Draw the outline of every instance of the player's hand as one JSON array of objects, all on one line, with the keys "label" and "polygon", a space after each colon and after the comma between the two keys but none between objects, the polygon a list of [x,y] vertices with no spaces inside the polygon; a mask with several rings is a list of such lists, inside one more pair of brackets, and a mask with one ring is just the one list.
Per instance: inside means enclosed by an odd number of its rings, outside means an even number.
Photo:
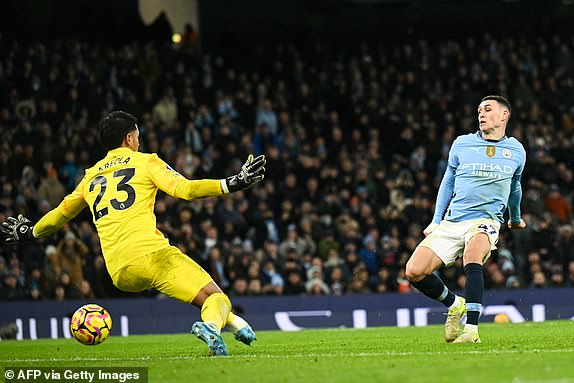
[{"label": "player's hand", "polygon": [[256,183],[261,181],[264,178],[266,159],[264,155],[259,155],[255,159],[251,153],[247,160],[243,165],[239,173],[236,175],[228,177],[226,181],[229,192],[234,192],[239,190],[248,189]]},{"label": "player's hand", "polygon": [[521,219],[519,224],[514,224],[509,221],[508,224],[508,228],[511,229],[523,229],[527,227],[527,226],[526,222],[522,219]]},{"label": "player's hand", "polygon": [[32,222],[20,214],[17,218],[12,217],[8,217],[2,224],[0,229],[6,235],[5,242],[8,244],[13,244],[19,242],[24,242],[34,240],[35,238],[33,234],[33,226]]},{"label": "player's hand", "polygon": [[431,234],[439,225],[439,224],[434,223],[430,223],[423,231],[423,235],[424,233],[425,237]]}]

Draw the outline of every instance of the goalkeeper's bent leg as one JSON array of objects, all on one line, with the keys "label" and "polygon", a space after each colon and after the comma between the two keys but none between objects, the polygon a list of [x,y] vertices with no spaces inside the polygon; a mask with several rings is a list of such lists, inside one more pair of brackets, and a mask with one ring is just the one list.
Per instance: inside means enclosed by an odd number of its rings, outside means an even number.
[{"label": "goalkeeper's bent leg", "polygon": [[220,332],[225,325],[226,325],[228,317],[231,311],[231,302],[225,293],[213,293],[206,299],[201,308],[201,317],[203,322],[211,324],[216,327]]},{"label": "goalkeeper's bent leg", "polygon": [[225,324],[228,329],[235,333],[245,327],[249,324],[242,318],[230,311],[229,315],[227,317],[226,324]]},{"label": "goalkeeper's bent leg", "polygon": [[234,333],[235,339],[249,346],[250,346],[253,341],[257,340],[256,335],[253,330],[247,322],[242,318],[230,312],[228,316],[226,326]]}]

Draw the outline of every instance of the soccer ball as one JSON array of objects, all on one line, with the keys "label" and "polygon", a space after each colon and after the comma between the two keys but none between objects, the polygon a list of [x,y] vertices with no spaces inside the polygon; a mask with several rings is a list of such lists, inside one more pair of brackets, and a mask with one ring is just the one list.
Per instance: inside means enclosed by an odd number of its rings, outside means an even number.
[{"label": "soccer ball", "polygon": [[96,304],[87,304],[77,309],[73,315],[70,324],[71,333],[76,340],[85,345],[97,345],[103,342],[108,337],[112,327],[112,319],[110,314],[102,307]]},{"label": "soccer ball", "polygon": [[509,323],[510,321],[509,317],[506,315],[508,314],[500,313],[496,315],[495,314],[494,321],[496,323],[502,324],[505,323]]}]

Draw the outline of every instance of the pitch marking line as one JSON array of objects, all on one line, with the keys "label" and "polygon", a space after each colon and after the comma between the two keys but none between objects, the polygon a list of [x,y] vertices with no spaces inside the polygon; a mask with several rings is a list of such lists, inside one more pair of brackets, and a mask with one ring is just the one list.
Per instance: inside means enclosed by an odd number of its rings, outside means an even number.
[{"label": "pitch marking line", "polygon": [[[265,354],[235,355],[231,355],[230,358],[239,359],[273,359],[304,358],[317,357],[322,358],[353,357],[369,357],[392,356],[458,355],[472,355],[492,353],[505,354],[566,353],[574,353],[574,349],[532,349],[530,350],[488,350],[480,351],[476,350],[444,352],[390,352],[354,353],[320,353],[298,354],[283,355]],[[166,357],[156,356],[129,358],[96,357],[84,358],[79,357],[75,358],[46,358],[4,359],[0,361],[13,363],[24,362],[63,362],[86,361],[138,361],[161,360],[182,360],[205,359],[211,359],[214,357],[202,356],[184,355],[186,356],[170,356]]]}]

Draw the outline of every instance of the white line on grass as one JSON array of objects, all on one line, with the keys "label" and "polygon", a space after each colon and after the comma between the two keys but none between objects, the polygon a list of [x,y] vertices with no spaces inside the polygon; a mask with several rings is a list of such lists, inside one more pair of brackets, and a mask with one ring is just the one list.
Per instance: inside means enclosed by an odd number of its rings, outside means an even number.
[{"label": "white line on grass", "polygon": [[[497,354],[504,354],[567,353],[574,353],[574,349],[532,349],[528,350],[473,350],[425,352],[395,352],[391,351],[385,352],[357,353],[316,353],[279,355],[275,354],[230,355],[231,358],[240,359],[277,359],[300,358],[306,358],[369,357],[395,356],[456,355]],[[163,356],[148,356],[128,358],[100,357],[91,357],[85,358],[81,357],[71,358],[39,358],[9,359],[0,360],[2,362],[12,362],[16,363],[21,362],[63,362],[86,361],[138,361],[161,360],[187,360],[213,358],[208,356],[181,355],[161,357]]]},{"label": "white line on grass", "polygon": [[511,383],[570,383],[574,382],[574,380],[567,378],[560,379],[540,380],[525,380],[518,378],[516,378],[511,381]]}]

